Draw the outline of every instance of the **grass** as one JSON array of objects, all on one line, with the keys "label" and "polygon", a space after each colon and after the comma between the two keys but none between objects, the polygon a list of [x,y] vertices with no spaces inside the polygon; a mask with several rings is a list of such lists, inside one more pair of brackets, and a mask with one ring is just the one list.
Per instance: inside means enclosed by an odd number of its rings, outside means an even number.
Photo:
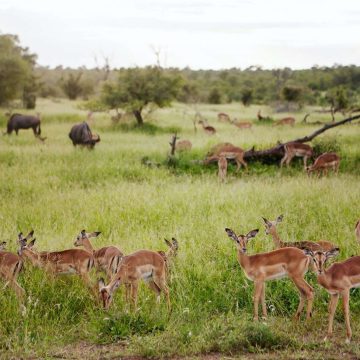
[{"label": "grass", "polygon": [[[105,313],[96,305],[79,279],[67,276],[52,278],[43,272],[27,266],[19,281],[26,290],[25,310],[21,309],[12,291],[6,288],[0,292],[0,357],[51,357],[64,347],[67,356],[81,344],[96,344],[96,350],[115,343],[120,354],[151,357],[192,356],[211,353],[235,355],[317,358],[359,356],[360,292],[355,288],[351,294],[351,310],[354,342],[349,346],[343,345],[345,330],[342,312],[337,311],[334,340],[328,344],[321,343],[327,324],[327,293],[317,285],[314,274],[307,274],[308,281],[316,288],[315,313],[309,324],[292,322],[291,317],[297,307],[298,297],[294,285],[288,280],[267,283],[267,305],[271,316],[266,324],[253,324],[252,319],[252,304],[253,284],[246,279],[237,262],[235,247],[223,231],[226,226],[243,233],[257,227],[262,230],[249,246],[250,253],[273,250],[274,246],[271,239],[264,234],[261,215],[271,219],[284,213],[284,220],[278,229],[283,241],[329,239],[341,247],[341,260],[359,252],[352,229],[359,216],[359,175],[360,147],[358,141],[360,129],[358,125],[343,126],[330,131],[316,141],[320,149],[336,146],[342,157],[340,174],[320,179],[309,178],[302,172],[300,161],[281,171],[274,165],[250,164],[248,173],[235,173],[231,166],[228,182],[223,185],[218,184],[215,166],[204,167],[192,161],[203,158],[210,147],[219,142],[229,141],[246,149],[254,145],[259,148],[310,133],[316,127],[302,124],[289,128],[254,125],[252,131],[235,129],[231,125],[216,122],[216,112],[225,111],[241,120],[254,120],[258,107],[244,108],[238,104],[222,105],[200,105],[201,112],[218,131],[216,137],[207,137],[200,129],[194,134],[192,120],[193,110],[180,104],[154,113],[144,129],[139,129],[128,123],[114,128],[107,114],[95,114],[91,127],[102,136],[94,151],[73,148],[67,135],[72,123],[85,119],[87,115],[70,102],[52,103],[48,100],[38,102],[43,117],[42,134],[48,138],[44,144],[36,140],[29,131],[0,139],[0,199],[1,239],[9,240],[9,249],[16,251],[16,233],[34,228],[39,251],[70,248],[80,229],[103,232],[94,243],[95,247],[116,243],[126,254],[141,248],[165,250],[164,237],[177,237],[181,249],[175,263],[170,287],[173,310],[169,316],[164,301],[158,308],[152,293],[143,285],[139,293],[139,310],[134,314],[127,313],[122,290],[117,291],[112,309]],[[177,156],[175,167],[165,166],[171,133],[176,130],[181,138],[192,140],[194,150]],[[145,156],[161,166],[147,167],[141,161]],[[0,125],[4,128],[5,118],[0,116]],[[322,114],[313,120],[327,120]],[[270,113],[270,109],[263,108],[264,115]],[[97,355],[95,349],[88,357]],[[302,113],[295,117],[302,120]]]}]

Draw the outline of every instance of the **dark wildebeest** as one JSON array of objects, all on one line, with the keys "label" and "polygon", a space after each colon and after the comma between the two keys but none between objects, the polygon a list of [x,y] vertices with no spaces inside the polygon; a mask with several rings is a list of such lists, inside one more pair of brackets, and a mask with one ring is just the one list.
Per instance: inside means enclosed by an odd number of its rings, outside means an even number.
[{"label": "dark wildebeest", "polygon": [[96,134],[92,134],[91,130],[87,122],[83,122],[78,124],[75,124],[71,129],[69,135],[69,137],[72,141],[74,146],[78,145],[87,146],[90,150],[94,147],[96,143],[100,141],[100,137]]},{"label": "dark wildebeest", "polygon": [[10,135],[14,130],[17,136],[20,129],[28,129],[32,128],[35,136],[41,140],[45,140],[45,138],[41,138],[40,133],[41,135],[40,118],[40,114],[35,115],[37,116],[29,115],[24,115],[16,113],[17,114],[12,114],[9,119],[7,125],[7,132],[3,134],[5,135],[6,133]]}]

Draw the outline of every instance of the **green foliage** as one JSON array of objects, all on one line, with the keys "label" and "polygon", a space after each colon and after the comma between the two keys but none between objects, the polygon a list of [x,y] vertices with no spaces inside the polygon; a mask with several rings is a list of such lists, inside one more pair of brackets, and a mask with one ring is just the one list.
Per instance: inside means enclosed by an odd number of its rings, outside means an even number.
[{"label": "green foliage", "polygon": [[319,139],[315,139],[313,143],[313,146],[314,154],[318,156],[319,155],[326,152],[332,152],[341,153],[341,144],[339,138],[336,136],[326,135],[328,136],[324,136]]},{"label": "green foliage", "polygon": [[284,86],[282,90],[282,95],[285,101],[297,103],[301,101],[303,93],[303,89],[302,88],[297,86],[293,86],[287,85],[288,86]]},{"label": "green foliage", "polygon": [[327,92],[325,98],[327,102],[331,105],[335,112],[338,111],[343,111],[349,108],[350,104],[350,91],[348,91],[345,87],[341,86],[335,88],[330,91]]},{"label": "green foliage", "polygon": [[82,72],[80,72],[76,74],[71,73],[65,78],[60,79],[60,84],[62,89],[67,97],[71,100],[75,100],[82,94],[83,88],[81,82]]},{"label": "green foliage", "polygon": [[29,48],[22,48],[19,44],[19,38],[15,35],[4,34],[6,35],[0,35],[0,104],[4,104],[20,96],[24,96],[24,103],[26,107],[30,108],[34,107],[36,86],[33,74],[33,70],[36,59],[36,55],[29,53]]},{"label": "green foliage", "polygon": [[253,99],[253,90],[249,88],[244,88],[241,92],[241,102],[242,102],[244,106],[249,106],[251,103]]},{"label": "green foliage", "polygon": [[222,97],[220,92],[218,88],[213,88],[210,93],[208,98],[208,102],[211,104],[221,104],[222,100]]},{"label": "green foliage", "polygon": [[160,68],[149,66],[145,68],[135,68],[119,71],[118,79],[116,83],[106,83],[103,88],[103,94],[102,98],[104,103],[112,109],[122,108],[130,112],[133,112],[139,125],[143,124],[142,112],[146,106],[153,104],[161,108],[165,107],[170,105],[172,100],[176,97],[180,87],[180,77],[167,74]]}]

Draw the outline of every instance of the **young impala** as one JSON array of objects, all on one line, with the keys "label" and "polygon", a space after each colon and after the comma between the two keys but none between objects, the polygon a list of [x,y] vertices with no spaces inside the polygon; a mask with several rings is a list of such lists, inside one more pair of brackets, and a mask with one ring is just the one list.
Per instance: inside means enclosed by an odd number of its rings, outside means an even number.
[{"label": "young impala", "polygon": [[131,298],[134,310],[136,309],[137,301],[138,283],[142,278],[157,295],[157,302],[160,302],[160,296],[162,291],[165,295],[167,300],[168,309],[170,310],[170,304],[169,291],[166,282],[166,263],[162,255],[157,252],[146,250],[140,250],[132,254],[123,257],[118,271],[106,287],[103,279],[99,279],[99,289],[102,299],[104,308],[108,309],[111,303],[115,291],[121,284],[125,284],[127,291],[131,288]]},{"label": "young impala", "polygon": [[336,153],[332,152],[322,154],[315,160],[314,164],[306,168],[308,175],[310,175],[310,173],[314,171],[318,172],[318,176],[319,178],[321,174],[323,174],[327,175],[329,167],[330,169],[331,167],[336,174],[337,174],[339,169],[340,162],[340,158]]},{"label": "young impala", "polygon": [[203,120],[199,120],[198,123],[202,125],[203,129],[204,130],[206,134],[210,135],[214,135],[216,132],[216,130],[213,126],[205,125],[205,122]]},{"label": "young impala", "polygon": [[314,253],[310,251],[307,252],[312,256],[318,274],[317,279],[320,285],[330,294],[329,313],[329,322],[327,335],[324,340],[326,341],[328,336],[331,336],[333,328],[333,320],[339,298],[340,295],[343,300],[343,305],[346,327],[346,343],[350,343],[352,333],[350,323],[349,305],[350,293],[350,288],[360,287],[360,256],[354,256],[342,262],[332,264],[329,268],[325,269],[326,262],[329,258],[337,255],[339,251],[335,250],[325,252],[319,251]]},{"label": "young impala", "polygon": [[244,159],[245,154],[244,150],[229,143],[222,143],[224,144],[219,144],[214,147],[211,149],[203,163],[206,165],[210,163],[215,161],[217,162],[220,154],[222,154],[229,160],[235,160],[237,166],[236,171],[237,172],[240,168],[242,164],[247,170],[247,164]]},{"label": "young impala", "polygon": [[85,250],[81,249],[71,249],[60,251],[49,252],[45,251],[39,253],[33,249],[34,244],[36,239],[34,239],[29,243],[27,242],[28,238],[24,238],[20,232],[18,241],[20,245],[19,254],[23,259],[27,259],[31,262],[33,266],[44,268],[54,274],[76,274],[80,276],[89,288],[91,288],[97,294],[91,282],[89,275],[90,270],[94,267],[94,258],[92,254]]},{"label": "young impala", "polygon": [[289,125],[293,127],[295,123],[295,118],[291,117],[288,117],[281,119],[274,122],[274,126],[283,125]]},{"label": "young impala", "polygon": [[23,262],[21,258],[17,255],[10,252],[5,251],[6,242],[2,242],[0,245],[0,276],[5,282],[5,286],[10,285],[13,289],[20,300],[25,292],[23,288],[17,283],[17,278],[20,272],[23,268]]},{"label": "young impala", "polygon": [[97,232],[87,233],[83,229],[77,237],[74,246],[82,246],[90,253],[94,256],[95,266],[98,271],[104,271],[109,279],[110,280],[113,275],[117,273],[120,262],[124,255],[117,247],[113,246],[109,246],[103,247],[97,250],[94,249],[90,241],[90,238],[94,238],[98,236],[101,232]]},{"label": "young impala", "polygon": [[301,249],[308,249],[314,251],[327,251],[335,249],[339,251],[339,248],[330,242],[325,240],[321,240],[316,242],[308,241],[284,242],[280,238],[277,232],[277,226],[283,219],[283,215],[279,215],[274,221],[270,221],[263,217],[265,225],[265,231],[266,235],[271,235],[274,241],[276,248],[291,247],[295,247]]},{"label": "young impala", "polygon": [[312,305],[314,296],[312,287],[304,280],[304,276],[308,269],[310,258],[303,253],[300,249],[289,247],[284,248],[265,253],[262,253],[250,256],[246,255],[247,247],[247,243],[251,238],[255,237],[259,230],[258,229],[250,231],[247,235],[236,235],[231,229],[227,228],[225,230],[230,238],[236,242],[237,250],[238,262],[243,269],[247,278],[254,282],[255,286],[254,293],[254,320],[258,320],[258,309],[259,299],[261,301],[263,317],[267,317],[265,298],[265,281],[279,279],[287,276],[294,282],[300,293],[300,301],[295,316],[298,320],[304,307],[305,301],[307,299],[307,306],[306,317],[308,320],[311,316]]},{"label": "young impala", "polygon": [[288,167],[293,158],[296,157],[303,157],[304,165],[304,169],[306,169],[307,165],[307,159],[313,155],[313,151],[312,147],[306,144],[301,143],[297,142],[291,142],[293,143],[288,143],[284,145],[284,149],[285,153],[283,158],[281,159],[280,166],[282,167],[285,162]]}]

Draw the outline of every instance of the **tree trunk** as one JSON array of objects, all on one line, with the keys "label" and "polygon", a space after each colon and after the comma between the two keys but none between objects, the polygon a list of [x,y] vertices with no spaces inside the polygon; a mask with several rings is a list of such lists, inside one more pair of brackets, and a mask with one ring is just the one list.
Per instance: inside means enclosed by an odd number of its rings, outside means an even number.
[{"label": "tree trunk", "polygon": [[136,119],[139,126],[142,126],[144,122],[143,119],[142,115],[141,114],[141,110],[134,110],[133,113]]},{"label": "tree trunk", "polygon": [[261,161],[267,163],[272,163],[279,160],[280,158],[284,156],[284,145],[288,143],[294,142],[298,142],[303,143],[312,141],[316,137],[329,129],[360,119],[360,115],[355,115],[357,116],[350,117],[343,120],[326,124],[322,127],[311,134],[310,135],[299,138],[283,143],[279,143],[271,148],[263,150],[255,150],[255,147],[245,152],[244,157],[247,161],[256,160]]}]

